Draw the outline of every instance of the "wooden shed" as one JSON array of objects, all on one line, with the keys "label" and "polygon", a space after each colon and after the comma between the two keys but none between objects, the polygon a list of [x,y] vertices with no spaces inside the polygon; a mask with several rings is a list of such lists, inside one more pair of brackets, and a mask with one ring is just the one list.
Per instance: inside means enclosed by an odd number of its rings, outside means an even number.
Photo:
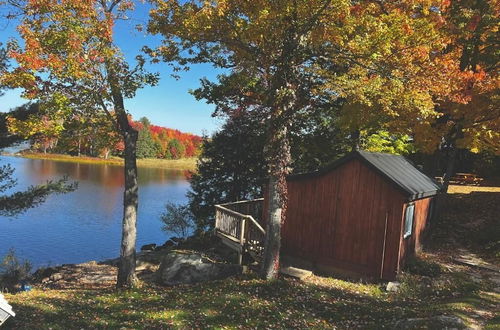
[{"label": "wooden shed", "polygon": [[[409,256],[420,250],[421,238],[431,213],[433,197],[438,193],[439,186],[402,156],[361,151],[356,151],[340,159],[321,171],[290,176],[288,180],[288,204],[286,212],[286,220],[282,229],[282,257],[289,264],[326,273],[341,273],[377,279],[393,280]],[[261,228],[258,233],[262,235],[265,221],[262,216],[266,214],[267,198],[264,198],[262,208],[256,210],[255,205],[256,201],[249,201],[253,207],[246,212],[243,201],[232,211],[253,218],[238,228],[241,234],[239,238],[243,249],[246,241],[250,241],[252,237],[245,237],[245,229],[251,233],[254,222],[259,223]],[[221,223],[228,223],[220,218],[216,227],[222,229]],[[227,226],[221,232],[228,233]],[[227,208],[238,204],[226,205]]]}]

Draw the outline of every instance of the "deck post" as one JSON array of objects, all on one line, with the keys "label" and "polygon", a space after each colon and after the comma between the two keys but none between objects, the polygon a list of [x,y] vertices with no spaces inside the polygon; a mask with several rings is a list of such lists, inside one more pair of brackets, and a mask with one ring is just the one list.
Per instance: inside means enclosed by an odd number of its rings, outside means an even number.
[{"label": "deck post", "polygon": [[246,218],[242,218],[241,220],[240,235],[240,244],[241,248],[239,252],[238,253],[238,264],[241,265],[242,265],[243,259],[242,261],[243,253],[243,248],[245,240],[245,232]]},{"label": "deck post", "polygon": [[214,233],[217,233],[218,225],[219,213],[220,213],[218,209],[217,208],[218,205],[216,205],[215,210],[216,211],[215,214],[215,220],[214,229]]}]

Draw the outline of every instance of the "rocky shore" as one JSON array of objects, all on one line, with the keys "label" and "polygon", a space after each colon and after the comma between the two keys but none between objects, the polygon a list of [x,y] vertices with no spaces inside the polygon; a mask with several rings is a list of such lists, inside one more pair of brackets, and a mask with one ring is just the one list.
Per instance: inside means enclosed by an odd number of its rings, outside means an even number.
[{"label": "rocky shore", "polygon": [[[185,240],[174,237],[166,241],[163,245],[149,244],[141,247],[141,252],[137,253],[137,265],[136,269],[137,275],[140,280],[161,285],[168,285],[187,284],[225,278],[241,273],[241,267],[229,262],[234,256],[215,239],[211,237],[198,238],[192,237]],[[112,286],[116,283],[117,269],[119,258],[100,261],[91,261],[79,264],[65,264],[58,266],[38,269],[33,275],[31,280],[32,284],[38,287],[54,289],[85,288],[99,288]]]}]

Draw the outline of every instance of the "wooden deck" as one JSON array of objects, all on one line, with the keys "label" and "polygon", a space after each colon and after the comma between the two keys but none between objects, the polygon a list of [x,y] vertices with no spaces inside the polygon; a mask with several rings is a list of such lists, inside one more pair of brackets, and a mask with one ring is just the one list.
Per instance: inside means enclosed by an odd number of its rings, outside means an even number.
[{"label": "wooden deck", "polygon": [[231,203],[216,205],[215,230],[215,234],[220,238],[222,242],[230,248],[238,252],[238,263],[242,265],[242,259],[243,253],[247,252],[251,254],[254,258],[258,258],[263,249],[265,235],[265,231],[261,223],[262,213],[263,199],[255,199],[257,200],[242,201]]}]

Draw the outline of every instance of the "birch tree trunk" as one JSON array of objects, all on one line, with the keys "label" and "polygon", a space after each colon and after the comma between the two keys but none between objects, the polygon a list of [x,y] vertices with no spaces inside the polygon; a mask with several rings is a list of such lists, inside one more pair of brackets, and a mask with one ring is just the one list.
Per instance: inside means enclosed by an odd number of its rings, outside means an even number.
[{"label": "birch tree trunk", "polygon": [[124,134],[125,148],[124,169],[125,173],[125,187],[123,203],[124,208],[122,226],[122,235],[121,242],[120,259],[117,282],[117,287],[129,287],[134,286],[137,280],[135,272],[136,264],[136,225],[137,219],[138,197],[137,169],[136,162],[136,146],[138,134],[131,126]]},{"label": "birch tree trunk", "polygon": [[137,278],[135,273],[136,263],[136,231],[138,200],[138,188],[136,156],[138,133],[129,123],[127,112],[125,111],[122,91],[114,75],[114,71],[109,68],[109,80],[112,92],[113,103],[117,121],[119,128],[124,140],[125,145],[124,152],[124,172],[125,186],[123,204],[122,236],[121,240],[120,259],[117,280],[117,287],[132,287],[137,283]]}]

